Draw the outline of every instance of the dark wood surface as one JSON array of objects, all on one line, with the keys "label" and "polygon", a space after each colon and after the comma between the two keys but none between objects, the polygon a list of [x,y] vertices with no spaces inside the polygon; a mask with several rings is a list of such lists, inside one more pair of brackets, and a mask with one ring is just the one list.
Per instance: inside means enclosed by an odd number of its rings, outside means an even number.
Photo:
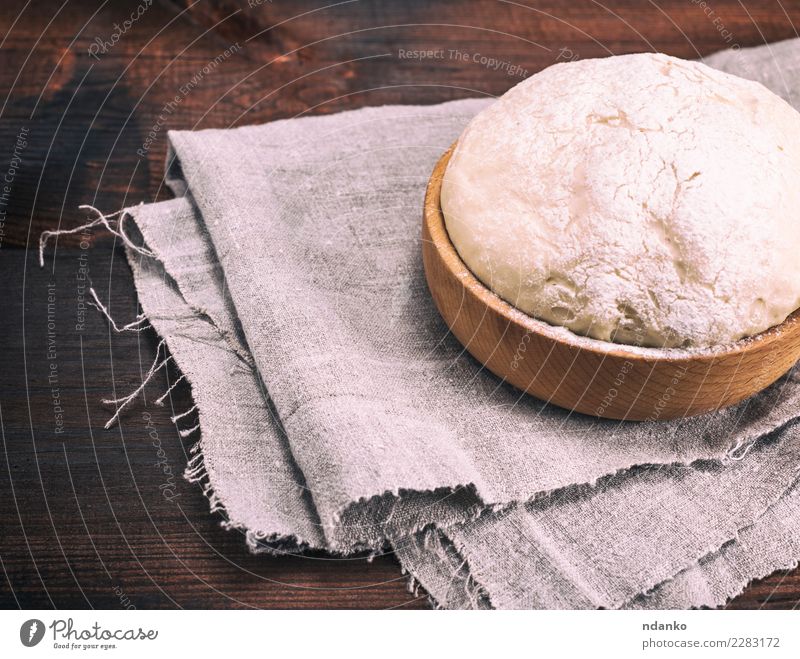
[{"label": "dark wood surface", "polygon": [[[42,271],[35,264],[36,239],[43,228],[76,226],[86,218],[77,205],[89,202],[105,210],[169,197],[162,184],[166,128],[224,127],[386,103],[429,103],[482,94],[498,95],[520,80],[512,65],[530,74],[560,59],[652,50],[693,58],[734,44],[742,47],[798,36],[800,1],[713,0],[711,17],[692,0],[616,1],[349,2],[269,1],[250,7],[246,1],[155,2],[112,44],[114,32],[145,1],[37,3],[5,0],[0,7],[0,145],[0,178],[7,175],[18,135],[25,137],[7,196],[0,204],[6,213],[0,236],[0,272],[4,285],[0,312],[0,421],[3,449],[0,453],[0,607],[188,607],[424,607],[427,599],[411,595],[392,556],[343,560],[323,556],[253,557],[237,533],[222,531],[198,488],[178,479],[177,498],[167,502],[158,486],[164,482],[142,413],[151,413],[170,466],[179,474],[186,461],[188,443],[176,435],[168,416],[191,406],[188,388],[179,385],[166,408],[152,402],[178,374],[158,378],[114,430],[101,429],[110,412],[98,401],[111,391],[126,392],[137,386],[154,356],[156,339],[151,333],[115,335],[92,309],[78,332],[77,274],[81,255],[86,256],[93,283],[110,300],[113,315],[129,320],[137,311],[130,270],[110,237],[98,235],[84,251],[77,237],[62,238]],[[730,604],[736,608],[792,608],[800,604],[800,571],[776,574],[755,584]],[[55,359],[48,352],[48,297],[54,296]],[[402,56],[400,51],[445,50],[445,58],[423,61]],[[496,71],[470,60],[475,52],[509,64]],[[219,63],[184,95],[180,90],[215,57]],[[63,410],[63,432],[57,432],[53,393]],[[178,94],[182,99],[173,113],[164,106]],[[226,59],[220,54],[236,42],[240,47]],[[160,119],[162,125],[148,145],[148,134]],[[54,363],[59,382],[48,381]],[[449,53],[467,53],[466,61]]]}]

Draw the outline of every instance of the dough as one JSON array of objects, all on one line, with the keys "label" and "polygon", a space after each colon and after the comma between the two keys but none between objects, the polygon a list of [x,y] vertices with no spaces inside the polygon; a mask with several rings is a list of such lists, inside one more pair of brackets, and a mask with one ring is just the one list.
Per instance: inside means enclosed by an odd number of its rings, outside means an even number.
[{"label": "dough", "polygon": [[704,347],[728,343],[777,325],[800,306],[800,114],[762,85],[664,54],[637,54],[557,64],[517,85],[472,120],[460,138],[445,173],[440,200],[450,238],[464,262],[481,281],[503,299],[534,317],[596,339],[655,347]]}]

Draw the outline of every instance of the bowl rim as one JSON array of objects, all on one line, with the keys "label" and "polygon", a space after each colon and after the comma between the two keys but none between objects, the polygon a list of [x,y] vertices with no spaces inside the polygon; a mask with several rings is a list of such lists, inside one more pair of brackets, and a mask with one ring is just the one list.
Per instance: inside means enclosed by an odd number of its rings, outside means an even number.
[{"label": "bowl rim", "polygon": [[787,339],[800,328],[800,307],[779,323],[757,334],[743,338],[731,343],[697,348],[657,348],[610,342],[578,334],[565,327],[554,325],[525,313],[502,298],[480,281],[464,263],[450,239],[441,205],[441,188],[444,175],[451,156],[457,145],[457,140],[439,158],[429,179],[425,207],[425,221],[431,242],[454,277],[460,281],[467,292],[475,296],[495,312],[528,332],[568,346],[576,350],[583,350],[604,357],[611,355],[626,359],[652,362],[657,361],[679,365],[684,364],[710,361],[739,354],[743,355],[756,348],[763,349]]}]

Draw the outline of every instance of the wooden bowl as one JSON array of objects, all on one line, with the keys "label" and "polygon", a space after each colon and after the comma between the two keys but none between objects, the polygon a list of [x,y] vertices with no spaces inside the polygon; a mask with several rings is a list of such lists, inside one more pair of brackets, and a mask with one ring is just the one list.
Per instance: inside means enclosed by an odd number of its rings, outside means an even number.
[{"label": "wooden bowl", "polygon": [[736,403],[772,384],[800,358],[800,309],[780,324],[762,333],[727,346],[698,351],[643,348],[580,337],[562,327],[556,327],[526,315],[490,291],[466,267],[449,239],[440,203],[441,182],[453,147],[440,158],[431,176],[425,196],[422,251],[427,282],[438,310],[455,336],[472,355],[496,375],[535,397],[568,409],[595,416],[627,420],[668,419],[696,415]]}]

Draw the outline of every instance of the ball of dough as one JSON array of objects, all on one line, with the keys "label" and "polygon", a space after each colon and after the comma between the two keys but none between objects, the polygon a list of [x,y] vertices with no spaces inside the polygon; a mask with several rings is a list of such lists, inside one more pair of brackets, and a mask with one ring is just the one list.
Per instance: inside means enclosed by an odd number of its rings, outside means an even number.
[{"label": "ball of dough", "polygon": [[503,299],[534,317],[596,339],[654,347],[704,347],[728,343],[777,325],[800,306],[800,113],[761,85],[691,62],[659,54],[637,54],[557,64],[517,85],[472,120],[460,138],[446,170],[440,199],[449,235],[462,260],[481,281]]}]

